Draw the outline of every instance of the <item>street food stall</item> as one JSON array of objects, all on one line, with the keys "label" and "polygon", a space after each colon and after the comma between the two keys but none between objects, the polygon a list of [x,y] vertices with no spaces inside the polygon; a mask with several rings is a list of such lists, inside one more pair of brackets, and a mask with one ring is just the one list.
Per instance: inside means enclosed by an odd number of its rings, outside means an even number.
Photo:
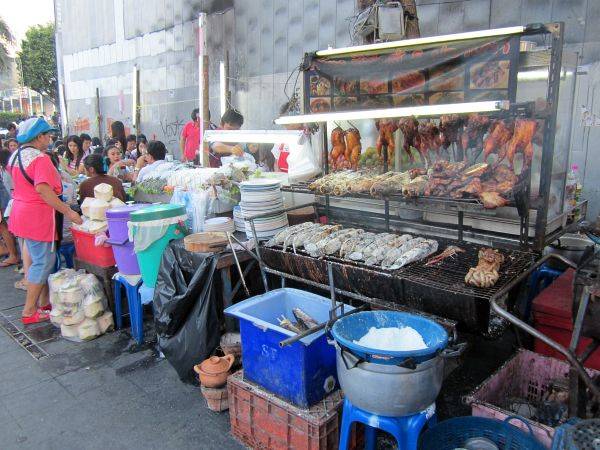
[{"label": "street food stall", "polygon": [[[248,218],[254,238],[263,242],[255,249],[265,289],[269,289],[267,274],[289,280],[330,292],[332,322],[337,316],[336,296],[380,308],[415,312],[433,319],[450,331],[455,345],[457,331],[469,331],[497,338],[510,322],[548,343],[548,339],[509,312],[529,275],[554,256],[540,257],[547,246],[578,225],[572,219],[585,217],[586,202],[576,203],[576,216],[566,188],[577,57],[563,50],[563,23],[551,23],[325,50],[305,55],[302,67],[304,94],[301,112],[274,120],[279,126],[318,123],[322,136],[322,174],[313,178],[281,186],[287,193],[310,195],[315,212],[314,220],[285,228],[266,240],[256,233],[255,223],[273,215],[269,212]],[[579,376],[593,395],[599,395],[588,373],[568,349],[553,344],[569,360],[575,380]],[[311,330],[281,342],[285,347],[305,337]],[[287,212],[306,205],[288,205]]]}]

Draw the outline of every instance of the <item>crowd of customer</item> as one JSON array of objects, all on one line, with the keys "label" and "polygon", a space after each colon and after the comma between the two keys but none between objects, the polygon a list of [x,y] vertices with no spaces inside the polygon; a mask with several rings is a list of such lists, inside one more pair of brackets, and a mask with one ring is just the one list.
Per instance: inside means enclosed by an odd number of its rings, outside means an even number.
[{"label": "crowd of customer", "polygon": [[[119,121],[112,122],[107,140],[103,143],[101,139],[85,133],[60,138],[57,130],[42,118],[34,117],[21,122],[18,127],[11,123],[4,140],[0,139],[0,267],[21,266],[24,277],[14,286],[27,292],[21,319],[25,325],[49,320],[50,310],[47,280],[56,267],[58,247],[70,239],[70,225],[82,223],[78,206],[86,198],[94,196],[94,188],[101,183],[111,184],[114,196],[123,201],[128,200],[123,183],[140,182],[151,177],[153,172],[166,162],[167,148],[161,141],[149,140],[142,134],[127,134],[124,124]],[[182,129],[180,146],[183,161],[197,161],[200,150],[200,117],[197,109],[191,113],[192,120]],[[209,166],[218,167],[222,156],[252,154],[260,164],[263,152],[254,147],[214,142],[209,147]],[[244,117],[236,110],[229,110],[222,116],[219,127],[209,122],[205,129],[237,130],[243,125]]]}]

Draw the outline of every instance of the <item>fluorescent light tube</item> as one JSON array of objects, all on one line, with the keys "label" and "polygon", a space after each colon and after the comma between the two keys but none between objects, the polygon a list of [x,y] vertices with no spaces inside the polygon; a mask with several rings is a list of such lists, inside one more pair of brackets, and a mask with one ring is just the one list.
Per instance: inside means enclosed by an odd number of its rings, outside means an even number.
[{"label": "fluorescent light tube", "polygon": [[432,116],[446,114],[454,114],[496,111],[509,108],[509,101],[498,100],[492,101],[463,103],[419,106],[398,108],[393,108],[340,112],[287,116],[280,117],[273,122],[279,125],[308,123],[317,122],[342,121],[368,119],[375,119],[420,116]]},{"label": "fluorescent light tube", "polygon": [[220,83],[220,105],[221,117],[224,115],[227,109],[226,100],[227,95],[226,90],[226,82],[225,65],[225,61],[220,61],[219,67]]},{"label": "fluorescent light tube", "polygon": [[207,130],[204,134],[204,141],[209,142],[240,143],[260,143],[279,144],[284,143],[290,145],[296,145],[300,144],[303,137],[303,131],[289,130]]},{"label": "fluorescent light tube", "polygon": [[330,48],[326,50],[316,51],[317,57],[322,57],[339,55],[352,53],[379,50],[415,46],[461,40],[473,39],[497,36],[516,34],[524,32],[526,28],[523,26],[510,27],[453,34],[420,38],[405,40],[371,44],[359,46],[338,48],[336,49]]}]

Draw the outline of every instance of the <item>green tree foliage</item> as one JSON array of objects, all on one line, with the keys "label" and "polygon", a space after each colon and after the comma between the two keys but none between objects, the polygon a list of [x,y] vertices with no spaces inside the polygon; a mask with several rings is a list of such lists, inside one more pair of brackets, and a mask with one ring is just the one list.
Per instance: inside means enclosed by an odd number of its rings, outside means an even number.
[{"label": "green tree foliage", "polygon": [[46,25],[37,25],[28,29],[24,38],[21,43],[21,51],[17,54],[20,61],[20,67],[22,80],[24,85],[40,93],[49,98],[54,102],[56,98],[57,78],[54,25],[48,24]]},{"label": "green tree foliage", "polygon": [[10,60],[8,52],[8,47],[14,43],[14,39],[12,34],[8,26],[2,17],[0,17],[0,71],[4,71],[8,69],[10,64]]},{"label": "green tree foliage", "polygon": [[23,119],[23,117],[21,113],[4,112],[0,112],[0,128],[7,128],[9,123],[14,123]]}]

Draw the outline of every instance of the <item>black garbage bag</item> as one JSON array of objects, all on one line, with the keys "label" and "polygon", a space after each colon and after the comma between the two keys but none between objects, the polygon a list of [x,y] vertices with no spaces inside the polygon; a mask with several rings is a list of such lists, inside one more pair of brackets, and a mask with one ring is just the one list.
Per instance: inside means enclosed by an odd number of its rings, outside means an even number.
[{"label": "black garbage bag", "polygon": [[174,367],[183,382],[194,383],[193,366],[208,358],[220,343],[220,326],[218,318],[213,277],[218,258],[213,254],[192,253],[185,250],[182,239],[170,243],[163,254],[154,294],[154,309],[155,325],[159,347],[170,364]]}]

